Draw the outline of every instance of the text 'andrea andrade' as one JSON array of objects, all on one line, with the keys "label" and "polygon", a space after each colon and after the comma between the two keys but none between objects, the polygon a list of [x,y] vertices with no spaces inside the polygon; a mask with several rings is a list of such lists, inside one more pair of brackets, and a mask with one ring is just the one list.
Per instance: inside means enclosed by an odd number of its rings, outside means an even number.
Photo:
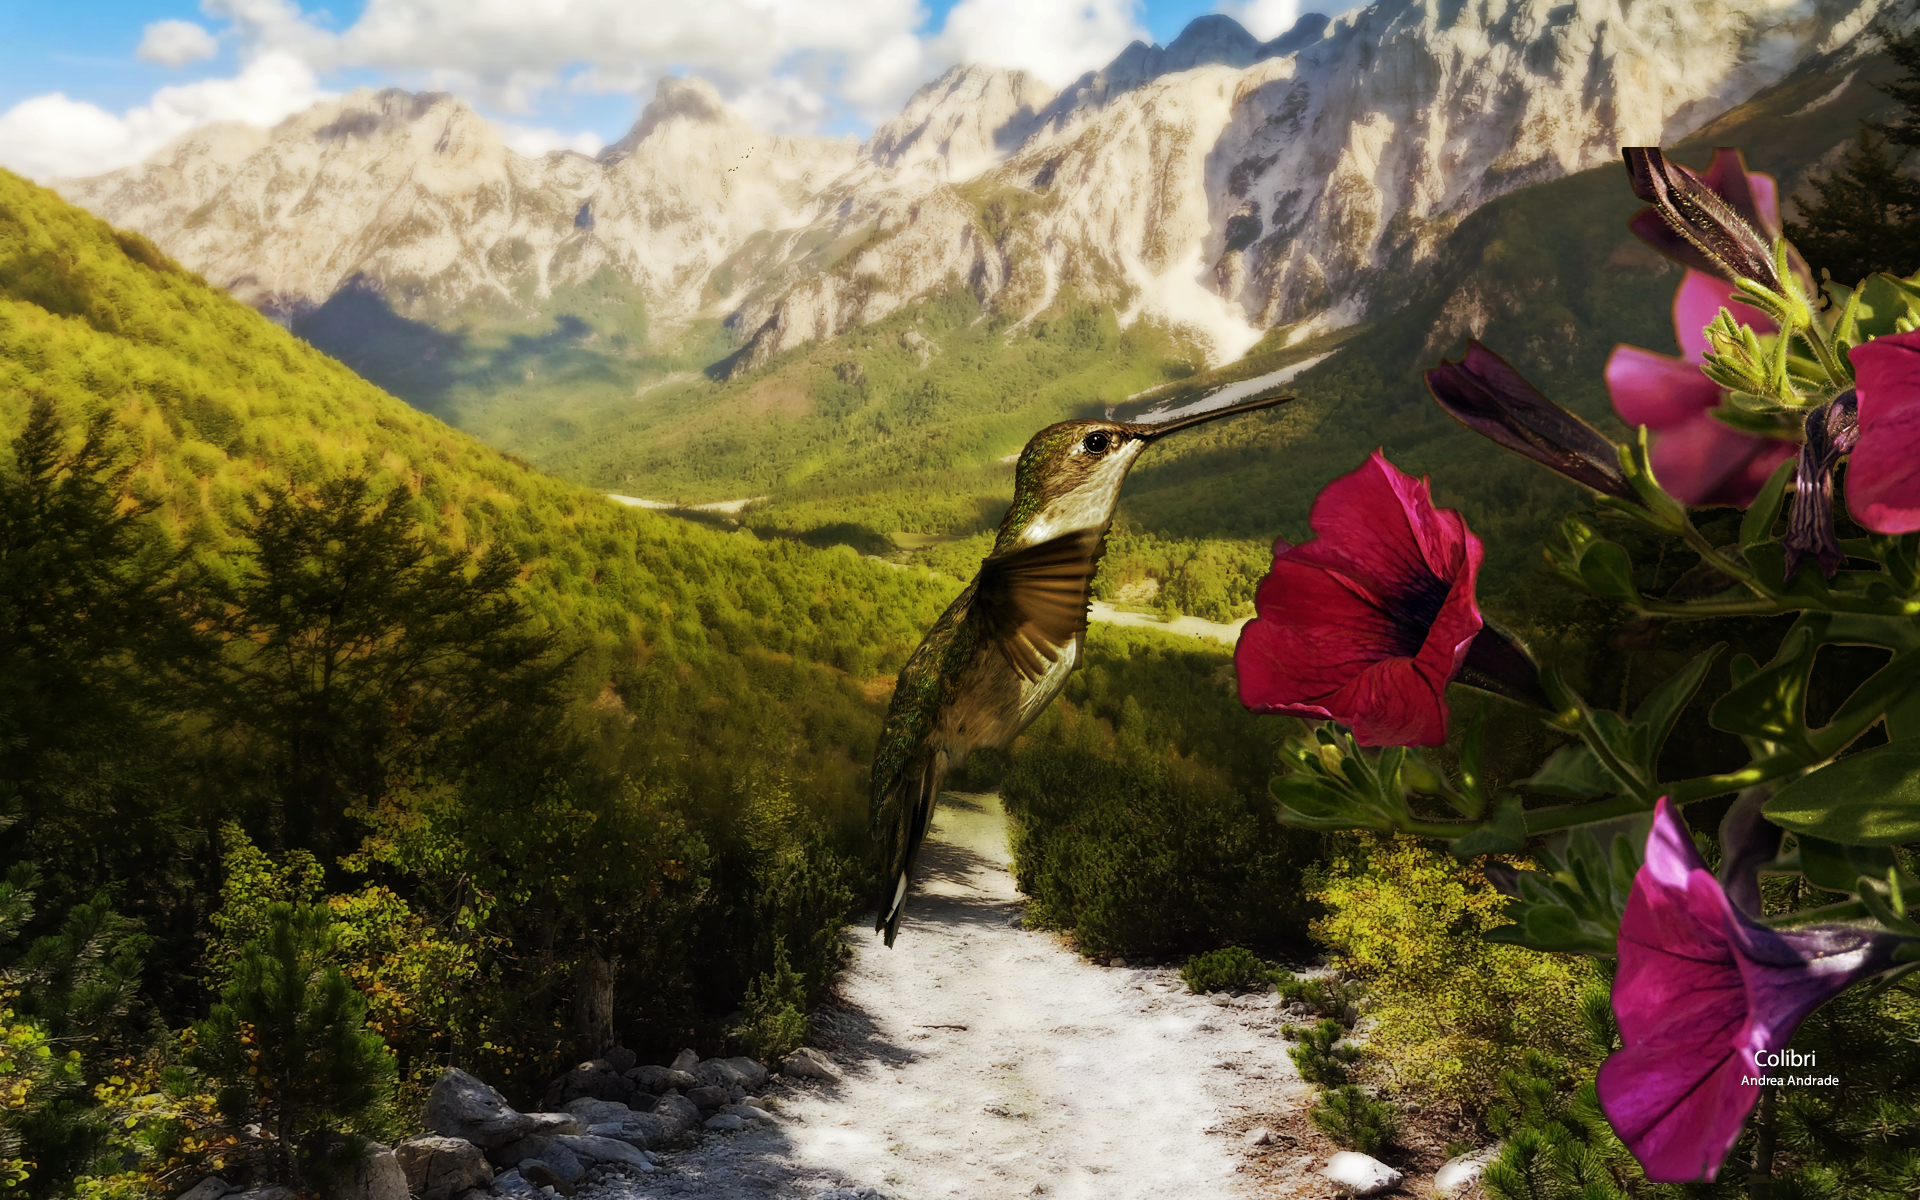
[{"label": "text 'andrea andrade'", "polygon": [[[1741,1083],[1748,1086],[1839,1086],[1838,1076],[1773,1076],[1769,1075],[1751,1076],[1743,1075]],[[1812,1052],[1789,1051],[1763,1051],[1755,1055],[1756,1065],[1763,1067],[1817,1067],[1817,1054]]]}]

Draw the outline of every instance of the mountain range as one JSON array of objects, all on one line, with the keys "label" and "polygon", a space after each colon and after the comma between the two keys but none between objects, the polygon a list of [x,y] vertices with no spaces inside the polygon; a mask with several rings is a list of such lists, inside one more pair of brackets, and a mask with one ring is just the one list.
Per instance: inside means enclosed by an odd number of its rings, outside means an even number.
[{"label": "mountain range", "polygon": [[964,286],[990,311],[1024,322],[1067,292],[1181,329],[1213,361],[1238,356],[1273,326],[1339,327],[1404,297],[1445,233],[1491,198],[1616,158],[1620,145],[1673,143],[1811,60],[1848,61],[1873,45],[1867,27],[1893,7],[1881,0],[1575,0],[1384,0],[1335,19],[1309,14],[1284,36],[1262,43],[1225,15],[1199,18],[1166,48],[1139,43],[1054,95],[1024,72],[958,65],[927,85],[863,143],[755,131],[700,79],[667,78],[628,134],[592,159],[570,151],[524,158],[464,102],[450,95],[361,90],[265,129],[221,124],[190,133],[138,167],[56,185],[64,195],[117,225],[142,231],[177,260],[287,322],[342,296],[370,292],[400,317],[446,328],[479,315],[551,314],[556,296],[587,287],[608,302],[645,304],[647,341],[666,346],[706,321],[723,324],[731,372],[751,369],[796,346],[870,324],[943,289]]}]

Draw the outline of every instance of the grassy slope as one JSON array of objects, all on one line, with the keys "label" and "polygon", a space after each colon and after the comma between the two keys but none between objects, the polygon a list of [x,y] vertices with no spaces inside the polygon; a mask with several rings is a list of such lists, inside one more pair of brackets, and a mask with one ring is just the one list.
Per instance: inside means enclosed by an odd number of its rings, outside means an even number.
[{"label": "grassy slope", "polygon": [[[706,724],[716,747],[745,748],[758,738],[813,746],[813,757],[795,768],[832,788],[828,806],[863,810],[861,776],[880,717],[870,680],[894,672],[954,591],[953,581],[920,571],[891,569],[841,549],[824,553],[786,540],[768,543],[618,506],[582,486],[546,476],[405,405],[166,259],[138,236],[121,233],[16,176],[0,172],[0,444],[16,435],[34,398],[48,397],[73,425],[103,407],[116,413],[138,465],[129,490],[158,506],[150,520],[158,538],[191,548],[210,568],[227,571],[251,493],[355,471],[414,493],[414,512],[432,536],[469,548],[504,540],[523,562],[523,598],[537,617],[589,652],[578,668],[583,696],[640,669],[660,676],[677,703],[729,705],[734,713]],[[789,656],[845,671],[786,667]]]}]

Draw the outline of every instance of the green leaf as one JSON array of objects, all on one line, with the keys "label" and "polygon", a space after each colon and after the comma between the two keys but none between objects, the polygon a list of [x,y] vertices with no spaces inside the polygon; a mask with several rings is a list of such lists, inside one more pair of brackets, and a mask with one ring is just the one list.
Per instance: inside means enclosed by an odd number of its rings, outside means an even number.
[{"label": "green leaf", "polygon": [[1884,878],[1888,870],[1896,865],[1891,850],[1881,846],[1847,845],[1806,834],[1796,834],[1800,872],[1815,886],[1833,892],[1853,893],[1861,876]]},{"label": "green leaf", "polygon": [[1687,666],[1648,696],[1635,713],[1634,722],[1647,727],[1646,746],[1647,758],[1638,764],[1648,779],[1658,778],[1657,760],[1663,746],[1679,716],[1698,690],[1712,664],[1728,644],[1721,641],[1700,654]]},{"label": "green leaf", "polygon": [[1724,405],[1710,411],[1710,416],[1724,424],[1741,432],[1765,436],[1779,437],[1791,431],[1795,423],[1790,415],[1768,411],[1756,411]]},{"label": "green leaf", "polygon": [[1808,673],[1818,644],[1808,618],[1803,618],[1782,642],[1779,653],[1772,662],[1737,681],[1734,687],[1714,704],[1709,714],[1710,725],[1720,730],[1809,749],[1803,717]]},{"label": "green leaf", "polygon": [[1770,540],[1773,527],[1779,516],[1785,493],[1785,486],[1796,470],[1798,460],[1790,458],[1779,465],[1749,509],[1741,525],[1739,540],[1743,549]]},{"label": "green leaf", "polygon": [[1852,845],[1889,846],[1920,839],[1920,739],[1907,739],[1845,757],[1786,786],[1763,806],[1764,816],[1792,832]]},{"label": "green leaf", "polygon": [[1623,787],[1585,744],[1577,744],[1562,747],[1554,752],[1537,772],[1519,785],[1532,790],[1579,799],[1591,798],[1617,793]]},{"label": "green leaf", "polygon": [[1588,588],[1601,597],[1631,603],[1639,601],[1639,593],[1632,581],[1632,569],[1630,557],[1624,547],[1612,542],[1596,541],[1587,546],[1581,556],[1579,566],[1581,577]]},{"label": "green leaf", "polygon": [[1483,935],[1486,941],[1517,945],[1546,952],[1577,953],[1606,957],[1615,954],[1617,936],[1592,922],[1580,920],[1570,909],[1562,906],[1527,905],[1522,913],[1514,911],[1520,905],[1510,905],[1508,914],[1517,918],[1515,924],[1493,928]]},{"label": "green leaf", "polygon": [[1499,798],[1492,818],[1488,823],[1453,841],[1450,852],[1457,858],[1464,860],[1483,854],[1516,853],[1524,847],[1526,839],[1526,829],[1523,809],[1517,796],[1509,794]]},{"label": "green leaf", "polygon": [[1904,316],[1911,318],[1920,317],[1916,310],[1916,296],[1914,290],[1902,280],[1890,274],[1880,273],[1867,278],[1860,287],[1861,301],[1856,318],[1859,336],[1862,341],[1897,332],[1897,321]]},{"label": "green leaf", "polygon": [[1487,799],[1482,784],[1482,744],[1488,703],[1484,698],[1470,719],[1463,736],[1459,761],[1460,773],[1460,786],[1463,802],[1453,806],[1465,816],[1476,820],[1486,811]]}]

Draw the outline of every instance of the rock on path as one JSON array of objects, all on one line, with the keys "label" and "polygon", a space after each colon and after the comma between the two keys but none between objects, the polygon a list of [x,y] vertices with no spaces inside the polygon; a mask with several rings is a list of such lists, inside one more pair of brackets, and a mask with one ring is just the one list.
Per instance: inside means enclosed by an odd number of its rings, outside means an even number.
[{"label": "rock on path", "polygon": [[1004,819],[996,797],[947,794],[921,857],[920,878],[895,948],[889,950],[865,927],[847,931],[856,951],[835,1006],[816,1018],[816,1039],[845,1073],[838,1083],[794,1083],[772,1091],[780,1123],[709,1137],[694,1149],[667,1154],[666,1169],[645,1178],[604,1183],[581,1194],[593,1200],[754,1200],[808,1196],[903,1200],[1040,1195],[1095,1200],[1253,1194],[1243,1133],[1268,1114],[1305,1104],[1306,1092],[1287,1058],[1272,997],[1187,996],[1174,971],[1109,969],[1086,963],[1050,934],[1017,929],[1021,901],[1008,874]]}]

